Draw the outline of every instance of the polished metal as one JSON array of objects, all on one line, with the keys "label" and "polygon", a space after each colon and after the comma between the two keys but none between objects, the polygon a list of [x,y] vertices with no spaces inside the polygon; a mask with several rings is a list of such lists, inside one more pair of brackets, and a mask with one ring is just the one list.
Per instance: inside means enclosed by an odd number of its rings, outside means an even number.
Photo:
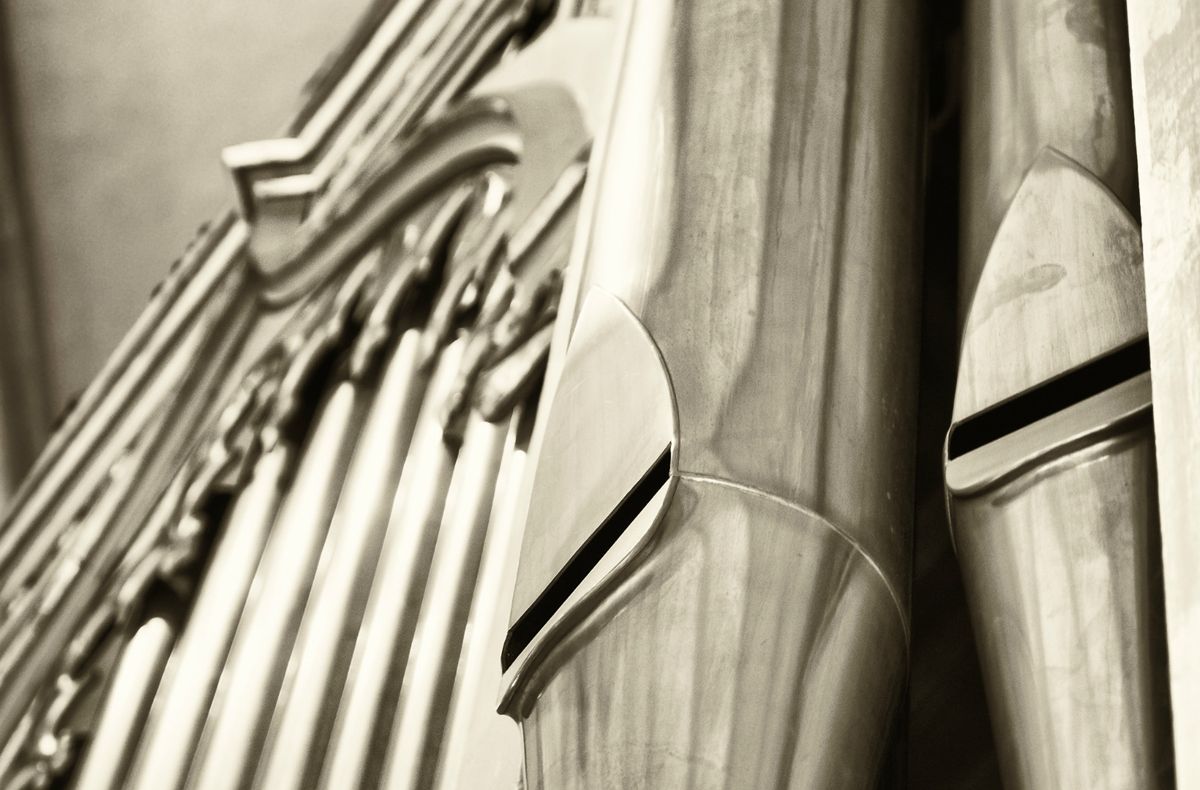
[{"label": "polished metal", "polygon": [[969,7],[961,217],[964,231],[960,275],[963,328],[952,428],[947,441],[946,484],[953,535],[978,646],[1002,776],[1006,787],[1173,787],[1162,614],[1157,501],[1140,232],[1136,221],[1137,193],[1123,3],[1097,0],[1069,3],[976,1]]},{"label": "polished metal", "polygon": [[320,570],[310,590],[292,656],[287,689],[278,698],[264,753],[265,769],[263,787],[279,788],[311,786],[314,777],[304,778],[310,757],[327,735],[332,714],[330,696],[335,701],[340,690],[337,669],[348,660],[348,648],[361,620],[366,581],[379,551],[390,502],[414,430],[424,378],[417,369],[419,332],[410,329],[402,334],[388,363],[362,428],[325,541]]},{"label": "polished metal", "polygon": [[261,746],[266,722],[265,705],[277,693],[299,621],[344,474],[362,424],[362,397],[352,383],[340,382],[322,407],[313,436],[296,473],[296,479],[281,507],[255,577],[254,592],[243,611],[185,787],[209,790],[240,787]]},{"label": "polished metal", "polygon": [[405,679],[391,728],[392,737],[385,754],[381,786],[393,790],[412,790],[431,786],[438,767],[438,742],[445,727],[472,594],[478,570],[509,424],[489,422],[475,412],[468,419],[463,441],[446,493],[446,504],[431,561],[422,610],[415,625],[412,646],[404,672]]},{"label": "polished metal", "polygon": [[528,446],[533,415],[519,407],[515,410],[496,479],[496,494],[468,613],[461,654],[455,668],[454,686],[447,709],[443,738],[431,787],[441,790],[476,787],[520,788],[524,767],[521,733],[515,722],[496,713],[495,702],[501,679],[499,657],[507,624],[508,603],[512,595],[520,546],[520,526],[516,506],[527,468]]},{"label": "polished metal", "polygon": [[[199,386],[214,370],[257,379],[212,444],[203,439],[181,455],[182,468],[150,517],[130,528],[112,517],[139,488],[149,457],[169,463],[157,434],[143,430],[122,464],[93,452],[85,467],[97,480],[67,489],[95,512],[21,544],[27,532],[8,533],[20,576],[8,576],[15,616],[0,621],[25,639],[3,655],[21,673],[22,695],[0,706],[18,718],[4,752],[3,782],[69,774],[87,721],[88,690],[84,677],[103,673],[112,638],[152,580],[190,561],[215,527],[204,508],[228,491],[236,495],[177,648],[166,666],[136,672],[141,712],[100,735],[128,744],[110,760],[94,754],[87,769],[111,785],[170,787],[312,786],[336,768],[337,755],[364,745],[378,780],[421,786],[489,776],[519,781],[514,725],[491,711],[500,672],[481,647],[499,644],[519,538],[512,510],[515,490],[535,411],[525,402],[541,381],[594,125],[600,118],[612,24],[559,17],[529,43],[519,39],[536,4],[466,3],[402,4],[419,17],[429,10],[452,26],[425,25],[429,53],[392,25],[389,44],[346,72],[351,92],[332,90],[330,115],[319,109],[304,121],[329,126],[312,139],[348,143],[341,154],[299,157],[292,168],[334,162],[328,183],[294,193],[304,206],[288,227],[283,201],[306,176],[247,148],[243,216],[229,227],[229,267],[201,260],[199,272],[224,273],[257,308],[245,313],[253,337],[236,354],[202,353],[218,361],[186,379],[157,374],[139,408],[185,438],[202,423],[202,412],[162,411],[176,387],[210,411],[232,390]],[[356,657],[395,629],[378,612],[397,599],[387,557],[419,562],[407,595],[407,636],[377,652],[374,665]],[[191,326],[193,345],[164,343],[164,354],[186,363],[218,337],[237,336],[214,300],[208,320]],[[385,63],[406,80],[399,99],[386,90],[365,110],[360,90]],[[117,590],[92,617],[55,615],[64,588],[75,607],[108,584]],[[48,657],[68,639],[68,661],[35,668],[23,660],[31,650]],[[383,682],[369,710],[338,713],[375,680]],[[462,747],[465,738],[511,756],[485,764]],[[389,540],[386,502],[407,526]],[[94,544],[104,549],[94,571],[83,558]],[[370,738],[352,739],[338,728],[344,719]],[[252,350],[282,331],[257,364]],[[547,81],[547,67],[568,60],[576,62]],[[123,421],[121,430],[136,432],[140,417]],[[413,629],[420,634],[419,649],[409,650]],[[475,20],[483,5],[494,18]]]},{"label": "polished metal", "polygon": [[[591,167],[597,181],[571,320],[578,318],[539,443],[509,639],[518,634],[524,612],[554,598],[560,579],[585,574],[579,560],[589,554],[608,574],[559,610],[565,617],[507,684],[504,710],[523,724],[528,784],[533,788],[624,787],[874,787],[902,692],[907,655],[911,443],[915,420],[917,266],[915,198],[920,185],[919,14],[915,3],[637,2],[632,11],[614,114]],[[593,552],[628,490],[666,445],[672,443],[671,486],[654,492],[613,543]],[[597,299],[608,300],[650,343],[652,365],[628,342],[628,371],[585,328]],[[648,379],[663,369],[679,426],[640,418],[662,411]],[[567,407],[573,400],[605,404],[597,414]]]},{"label": "polished metal", "polygon": [[396,704],[398,678],[393,670],[397,658],[407,656],[421,602],[440,519],[454,465],[454,449],[445,445],[438,413],[447,396],[461,356],[463,341],[456,341],[440,356],[424,396],[408,456],[415,462],[406,464],[398,482],[377,559],[345,689],[340,697],[330,738],[330,751],[320,786],[349,787],[364,785],[368,760],[382,757],[378,720],[389,720]]},{"label": "polished metal", "polygon": [[249,424],[258,455],[226,523],[196,597],[189,619],[160,686],[126,785],[133,787],[177,788],[183,782],[229,654],[230,647],[285,489],[296,473],[296,458],[308,430],[301,413],[308,409],[303,392],[321,372],[321,355],[338,342],[352,294],[363,282],[361,276],[343,287],[345,295],[339,303],[321,299],[301,315],[309,320],[283,336],[264,360],[265,378],[255,391],[254,411],[262,418]]},{"label": "polished metal", "polygon": [[161,679],[125,785],[133,790],[172,790],[179,787],[189,764],[225,661],[245,599],[277,509],[285,476],[292,464],[296,449],[280,442],[266,452],[256,461],[249,484],[242,490],[226,524],[178,644]]},{"label": "polished metal", "polygon": [[[303,788],[890,787],[909,662],[912,490],[922,285],[919,246],[924,130],[921,3],[909,0],[377,0],[282,136],[227,149],[237,211],[201,234],[38,461],[0,530],[0,787]],[[1004,781],[1010,787],[1170,787],[1172,761],[1157,556],[1157,472],[1151,419],[1158,420],[1164,336],[1149,316],[1156,370],[1137,367],[1048,411],[1033,409],[989,432],[978,427],[1147,347],[1123,5],[1117,0],[968,0],[964,86],[960,369],[944,469],[954,540],[974,618]],[[1187,136],[1142,107],[1143,144],[1160,179]],[[188,604],[178,620],[145,613],[164,584]],[[1136,51],[1146,71],[1186,83],[1162,58],[1173,46]],[[1186,715],[1186,658],[1177,661],[1175,711]],[[1139,102],[1161,107],[1163,92],[1133,80]],[[1156,244],[1179,259],[1161,224]]]},{"label": "polished metal", "polygon": [[[83,734],[90,726],[78,720],[75,712],[88,709],[88,699],[98,687],[111,635],[117,633],[139,613],[157,578],[178,588],[189,564],[195,562],[201,536],[209,519],[205,512],[207,492],[240,455],[238,434],[262,378],[252,373],[245,381],[181,467],[137,534],[127,546],[103,547],[103,552],[80,553],[78,544],[68,546],[55,594],[41,597],[43,623],[32,622],[36,648],[46,659],[22,667],[24,673],[7,688],[12,694],[5,702],[19,711],[24,700],[27,706],[1,754],[0,777],[7,787],[25,787],[28,781],[45,784],[71,770]],[[92,534],[113,527],[108,515],[98,516],[86,530]],[[78,573],[71,574],[71,555],[87,557]],[[39,671],[50,680],[22,690],[20,683],[36,683]]]},{"label": "polished metal", "polygon": [[967,582],[1006,787],[1170,787],[1169,712],[1163,696],[1165,660],[1151,633],[1160,616],[1152,577],[1145,569],[1155,561],[1151,536],[1157,516],[1153,497],[1153,439],[1148,422],[1148,399],[1140,421],[1099,428],[1080,449],[1051,456],[1028,472],[955,501],[953,510],[959,559],[970,575]]},{"label": "polished metal", "polygon": [[[638,521],[643,530],[628,528],[619,539],[622,551],[615,544],[555,609],[544,611],[535,630],[525,624],[527,616],[549,605],[543,595],[613,508],[665,452],[677,447],[679,431],[674,394],[659,351],[645,329],[617,298],[597,287],[587,295],[572,337],[574,348],[557,383],[558,392],[547,419],[539,456],[556,460],[537,467],[532,483],[535,494],[526,513],[526,533],[512,606],[514,622],[502,659],[506,666],[506,699],[536,660],[535,656],[554,643],[553,633],[569,627],[579,618],[571,615],[604,578],[626,562],[653,537],[667,493],[660,497],[656,514]],[[590,485],[581,486],[579,465],[570,461],[577,453],[592,459],[606,459],[604,475]]]},{"label": "polished metal", "polygon": [[964,21],[965,53],[963,72],[962,174],[960,205],[961,234],[959,289],[959,325],[964,323],[994,236],[1028,168],[1043,148],[1050,147],[1075,160],[1100,179],[1127,208],[1136,211],[1138,191],[1124,1],[1118,0],[966,0]]},{"label": "polished metal", "polygon": [[[234,348],[245,338],[250,316],[245,295],[237,293],[236,282],[227,282],[206,309],[207,316],[189,330],[189,338],[179,345],[147,394],[152,413],[140,415],[142,429],[111,449],[122,451],[105,466],[89,468],[89,475],[99,470],[89,496],[58,515],[81,515],[76,530],[67,519],[46,522],[9,573],[5,590],[12,596],[31,596],[32,606],[6,610],[2,629],[6,636],[0,646],[0,673],[7,692],[0,698],[0,739],[10,738],[38,688],[52,678],[57,662],[99,601],[111,596],[115,574],[146,521],[151,521],[160,490],[155,486],[134,484],[161,475],[160,468],[177,469],[188,446],[194,441],[194,421],[212,407],[213,392],[221,388],[221,378]],[[126,485],[127,495],[106,500],[104,495],[110,480],[114,491]],[[18,575],[17,570],[33,572],[44,566],[47,570],[34,579]],[[76,487],[65,500],[87,491]],[[161,408],[161,397],[172,401],[168,408]],[[114,463],[123,454],[125,464]]]},{"label": "polished metal", "polygon": [[[92,383],[66,415],[11,502],[0,532],[0,572],[32,530],[61,529],[61,523],[74,517],[75,509],[92,497],[107,468],[141,427],[134,416],[156,403],[147,392],[171,352],[222,296],[222,288],[252,292],[260,286],[244,281],[248,268],[258,265],[246,255],[255,227],[253,205],[242,199],[243,217],[227,212],[214,223],[201,227],[197,237],[156,290],[145,310]],[[363,20],[346,49],[314,83],[299,114],[289,126],[290,133],[304,140],[325,139],[344,131],[350,143],[359,136],[358,130],[395,98],[393,89],[378,90],[370,102],[364,100],[366,86],[398,56],[412,57],[414,48],[403,46],[413,18],[436,5],[448,8],[446,3],[384,2]],[[226,383],[234,386],[288,315],[286,307],[275,316],[261,316],[256,332],[225,367]],[[264,169],[266,175],[279,175],[279,168],[295,170],[295,163],[271,144],[253,145],[238,160],[243,167]],[[165,467],[160,475],[145,480],[144,487],[150,493],[162,492],[170,470]],[[170,398],[157,403],[167,408]]]},{"label": "polished metal", "polygon": [[1200,292],[1200,225],[1196,208],[1200,203],[1200,89],[1200,4],[1193,0],[1171,3],[1130,0],[1128,10],[1144,246],[1144,263],[1153,385],[1160,521],[1177,783],[1178,788],[1200,788],[1200,753],[1193,747],[1200,737],[1200,587],[1195,570],[1200,564],[1200,541],[1195,526],[1200,506],[1200,401],[1194,395],[1195,382],[1200,381],[1200,313],[1195,295]]},{"label": "polished metal", "polygon": [[104,704],[104,708],[96,724],[96,738],[89,744],[87,756],[74,783],[76,790],[114,790],[123,786],[121,781],[136,742],[135,736],[142,726],[153,697],[154,686],[166,663],[175,638],[175,625],[165,617],[153,616],[140,626],[123,651]]}]

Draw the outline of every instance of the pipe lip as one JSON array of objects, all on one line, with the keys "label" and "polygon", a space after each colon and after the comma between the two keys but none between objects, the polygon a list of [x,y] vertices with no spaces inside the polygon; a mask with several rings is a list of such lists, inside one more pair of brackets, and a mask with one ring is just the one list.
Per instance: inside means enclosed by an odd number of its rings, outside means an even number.
[{"label": "pipe lip", "polygon": [[[604,608],[622,600],[621,586],[635,576],[647,560],[659,527],[666,520],[678,483],[726,489],[747,497],[771,503],[774,507],[794,513],[811,527],[831,533],[859,558],[866,573],[877,581],[893,604],[907,654],[911,646],[911,625],[909,615],[895,583],[871,554],[847,532],[816,511],[765,490],[725,478],[673,469],[666,487],[660,489],[616,547],[575,592],[567,603],[510,665],[502,675],[497,711],[520,722],[528,715],[528,707],[537,699],[546,683],[548,665],[553,665],[557,651],[570,644],[577,629]],[[625,592],[635,594],[639,586],[636,581]],[[624,562],[621,558],[628,547],[636,544]],[[642,540],[648,530],[652,540]]]},{"label": "pipe lip", "polygon": [[962,337],[953,415],[957,424],[1144,337],[1147,329],[1139,226],[1105,184],[1082,165],[1051,147],[1043,148],[1026,173],[993,240],[970,309]]},{"label": "pipe lip", "polygon": [[948,458],[950,439],[959,423],[951,427],[944,450],[945,480],[948,497],[971,497],[986,493],[1037,467],[1126,431],[1136,424],[1141,424],[1152,409],[1151,374],[1145,371],[1136,376],[1048,416],[1030,423],[953,459]]},{"label": "pipe lip", "polygon": [[[659,348],[638,318],[615,295],[595,286],[587,293],[546,421],[546,435],[535,462],[512,611],[502,654],[503,681],[499,710],[506,713],[547,653],[579,622],[588,615],[629,567],[638,564],[657,533],[677,486],[680,439],[676,395]],[[590,482],[591,494],[583,494]]]}]

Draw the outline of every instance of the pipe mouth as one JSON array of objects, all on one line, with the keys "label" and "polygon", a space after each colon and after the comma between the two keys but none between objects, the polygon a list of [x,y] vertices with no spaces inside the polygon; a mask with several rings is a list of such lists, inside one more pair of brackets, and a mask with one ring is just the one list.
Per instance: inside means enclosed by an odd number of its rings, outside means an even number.
[{"label": "pipe mouth", "polygon": [[956,456],[951,450],[955,441],[955,428],[961,430],[963,423],[951,429],[946,445],[945,482],[948,494],[958,497],[976,495],[1006,482],[1036,467],[1145,424],[1152,407],[1151,376],[1147,366],[1136,365],[1143,350],[1135,343],[1065,375],[1080,372],[1081,379],[1067,382],[1063,389],[1043,390],[1054,381],[1030,390],[1013,399],[1013,411],[967,434],[968,441],[960,438]]},{"label": "pipe mouth", "polygon": [[655,497],[669,483],[671,466],[671,447],[667,446],[657,459],[580,547],[533,603],[517,619],[508,631],[502,651],[501,666],[506,671],[549,623]]},{"label": "pipe mouth", "polygon": [[[661,637],[659,614],[684,601],[700,601],[707,615],[725,623],[777,617],[802,631],[847,633],[844,628],[826,628],[829,618],[847,616],[849,622],[871,621],[881,641],[877,646],[906,657],[910,647],[910,622],[895,582],[857,541],[823,515],[778,495],[728,479],[674,470],[584,582],[502,675],[497,711],[519,722],[528,721],[544,692],[565,669],[574,675],[582,668],[578,657],[594,648],[610,658],[619,654],[635,662],[644,659],[647,641]],[[747,653],[744,643],[721,635],[723,627],[693,635],[697,649],[711,656]],[[634,562],[619,561],[633,552],[627,546],[652,529],[657,533]],[[739,586],[740,592],[709,597],[712,584]],[[737,674],[737,663],[719,662],[718,675]],[[776,606],[784,590],[792,603]],[[595,669],[594,661],[584,659],[589,674]],[[718,550],[723,541],[729,541],[730,552]],[[603,636],[615,629],[617,637]]]},{"label": "pipe mouth", "polygon": [[507,700],[572,628],[593,611],[621,578],[642,561],[661,524],[676,487],[679,446],[678,420],[671,380],[656,344],[636,316],[618,298],[599,288],[591,288],[584,299],[556,386],[531,478],[525,528],[507,631],[501,653],[505,692],[500,711],[506,712]]},{"label": "pipe mouth", "polygon": [[1132,341],[964,419],[951,427],[947,441],[946,459],[952,461],[1044,419],[1070,408],[1151,370],[1148,337],[1144,335]]}]

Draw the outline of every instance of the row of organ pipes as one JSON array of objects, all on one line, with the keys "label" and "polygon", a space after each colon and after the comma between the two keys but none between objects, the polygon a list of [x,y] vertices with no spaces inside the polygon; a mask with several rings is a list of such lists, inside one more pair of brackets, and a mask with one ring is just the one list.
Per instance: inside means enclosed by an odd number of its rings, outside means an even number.
[{"label": "row of organ pipes", "polygon": [[[970,0],[963,7],[906,0],[379,0],[313,83],[286,134],[226,150],[237,206],[201,230],[25,477],[0,528],[0,788],[239,790],[246,788],[873,788],[877,787],[1160,788],[1200,786],[1190,744],[1200,706],[1189,655],[1187,448],[1195,445],[1186,387],[1196,291],[1166,286],[1142,255],[1183,254],[1199,220],[1161,196],[1200,127],[1200,50],[1200,2],[1179,0],[1176,16],[1135,0]],[[924,606],[969,612],[970,625],[944,631],[932,649],[966,657],[974,687],[928,672]],[[919,714],[961,722],[988,742],[918,766]],[[959,599],[930,602],[921,555],[942,546]]]}]

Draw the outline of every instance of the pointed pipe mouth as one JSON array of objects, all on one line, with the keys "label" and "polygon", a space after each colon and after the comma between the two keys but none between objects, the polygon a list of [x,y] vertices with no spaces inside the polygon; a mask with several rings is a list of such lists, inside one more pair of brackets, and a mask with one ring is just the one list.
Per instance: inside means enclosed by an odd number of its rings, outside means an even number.
[{"label": "pointed pipe mouth", "polygon": [[947,460],[953,460],[993,442],[1022,428],[1066,409],[1150,370],[1150,350],[1147,336],[1143,336],[973,415],[951,427],[947,443]]},{"label": "pointed pipe mouth", "polygon": [[561,608],[659,491],[668,483],[670,476],[671,447],[667,446],[657,459],[576,552],[548,586],[510,628],[503,647],[501,659],[502,669],[506,671]]}]

